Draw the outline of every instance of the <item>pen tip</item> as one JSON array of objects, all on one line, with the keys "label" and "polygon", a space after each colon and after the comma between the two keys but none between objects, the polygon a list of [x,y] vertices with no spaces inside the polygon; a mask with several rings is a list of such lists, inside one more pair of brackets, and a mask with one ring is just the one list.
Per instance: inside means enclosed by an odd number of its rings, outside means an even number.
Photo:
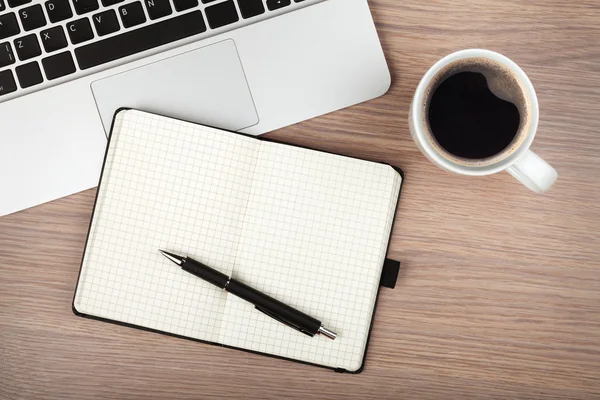
[{"label": "pen tip", "polygon": [[164,256],[176,264],[181,266],[183,264],[184,260],[184,258],[180,256],[170,253],[161,249],[159,249],[159,252]]}]

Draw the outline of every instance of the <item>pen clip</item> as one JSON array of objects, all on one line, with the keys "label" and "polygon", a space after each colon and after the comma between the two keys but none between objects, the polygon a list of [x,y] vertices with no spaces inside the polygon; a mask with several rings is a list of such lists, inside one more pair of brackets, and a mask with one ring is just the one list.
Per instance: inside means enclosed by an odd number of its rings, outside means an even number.
[{"label": "pen clip", "polygon": [[255,304],[255,308],[259,311],[276,320],[283,324],[288,326],[301,332],[311,337],[314,337],[311,334],[299,327],[292,324],[287,321],[284,320],[275,314],[267,310],[256,305]]}]

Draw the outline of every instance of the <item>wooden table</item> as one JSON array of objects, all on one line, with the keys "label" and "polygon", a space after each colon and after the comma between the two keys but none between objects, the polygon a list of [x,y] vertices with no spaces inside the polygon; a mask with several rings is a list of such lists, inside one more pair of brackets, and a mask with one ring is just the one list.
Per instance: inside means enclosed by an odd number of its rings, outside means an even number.
[{"label": "wooden table", "polygon": [[[396,290],[382,290],[364,373],[359,375],[337,374],[313,367],[244,353],[75,317],[70,308],[95,192],[91,190],[0,219],[0,399],[111,399],[232,398],[438,399],[465,398],[531,399],[600,398],[600,31],[600,3],[595,0],[371,0],[372,9],[395,82],[388,94],[377,100],[272,133],[271,138],[398,165],[407,173],[390,254],[404,263]],[[508,55],[523,67],[537,88],[541,109],[541,124],[533,149],[559,170],[560,179],[548,196],[536,196],[505,173],[479,179],[451,175],[431,165],[417,150],[408,134],[407,121],[408,104],[422,74],[438,59],[450,52],[469,47],[489,48]]]}]

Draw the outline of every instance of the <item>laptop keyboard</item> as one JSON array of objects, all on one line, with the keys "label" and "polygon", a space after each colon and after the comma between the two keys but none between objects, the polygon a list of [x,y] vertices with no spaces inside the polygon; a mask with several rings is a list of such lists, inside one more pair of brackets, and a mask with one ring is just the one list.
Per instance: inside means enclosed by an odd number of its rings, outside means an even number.
[{"label": "laptop keyboard", "polygon": [[170,43],[197,35],[201,38],[226,31],[285,12],[321,0],[139,0],[0,0],[0,101],[75,79],[86,74],[87,70]]}]

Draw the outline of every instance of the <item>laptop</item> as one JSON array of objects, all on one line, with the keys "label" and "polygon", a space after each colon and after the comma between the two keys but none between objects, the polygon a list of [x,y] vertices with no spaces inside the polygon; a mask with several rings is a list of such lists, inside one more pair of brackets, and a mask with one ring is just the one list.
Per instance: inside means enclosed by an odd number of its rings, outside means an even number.
[{"label": "laptop", "polygon": [[0,0],[0,189],[0,216],[97,186],[111,122],[116,110],[122,107],[130,107],[219,128],[257,135],[380,96],[389,89],[390,75],[366,0]]}]

